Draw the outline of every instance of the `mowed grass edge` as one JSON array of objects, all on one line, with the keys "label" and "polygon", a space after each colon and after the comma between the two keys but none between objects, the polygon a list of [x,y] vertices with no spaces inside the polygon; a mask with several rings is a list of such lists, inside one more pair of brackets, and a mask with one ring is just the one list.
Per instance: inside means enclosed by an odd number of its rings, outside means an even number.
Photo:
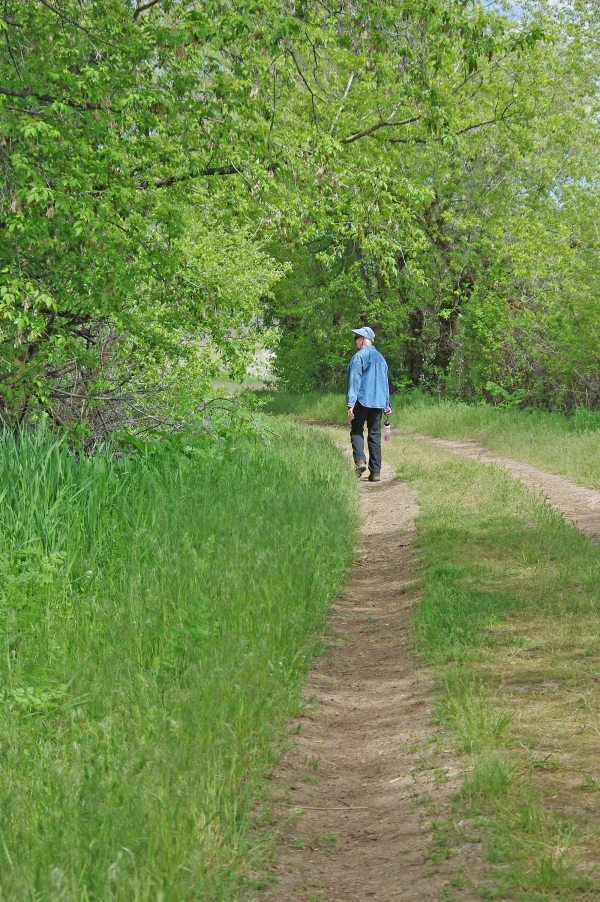
[{"label": "mowed grass edge", "polygon": [[[20,448],[0,462],[0,486],[20,479],[19,490],[4,498],[1,557],[4,580],[0,611],[3,637],[0,665],[0,897],[4,900],[147,900],[236,899],[259,877],[269,849],[269,835],[254,829],[254,811],[284,741],[287,721],[298,709],[302,682],[329,602],[337,594],[351,563],[357,518],[356,493],[350,468],[328,442],[299,426],[283,423],[267,442],[242,434],[179,463],[120,464],[106,455],[93,463],[79,461],[49,439],[29,448],[30,460],[24,463]],[[5,528],[18,518],[18,503],[30,507],[31,520],[18,548]],[[31,477],[42,465],[54,479],[54,491],[42,498],[44,482]]]}]

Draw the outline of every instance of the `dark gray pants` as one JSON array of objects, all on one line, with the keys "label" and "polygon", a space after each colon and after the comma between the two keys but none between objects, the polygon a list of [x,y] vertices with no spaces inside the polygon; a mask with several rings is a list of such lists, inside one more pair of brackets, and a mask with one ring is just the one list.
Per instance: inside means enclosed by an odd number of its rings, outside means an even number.
[{"label": "dark gray pants", "polygon": [[381,473],[381,425],[382,409],[365,407],[358,400],[354,406],[354,418],[351,422],[351,427],[350,431],[354,462],[366,461],[364,446],[364,427],[366,422],[368,435],[367,441],[369,453],[369,472],[374,473]]}]

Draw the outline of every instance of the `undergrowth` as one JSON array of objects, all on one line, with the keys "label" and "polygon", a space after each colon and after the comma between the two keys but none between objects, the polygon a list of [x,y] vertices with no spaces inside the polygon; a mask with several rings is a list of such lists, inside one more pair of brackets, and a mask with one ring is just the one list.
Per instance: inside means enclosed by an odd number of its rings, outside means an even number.
[{"label": "undergrowth", "polygon": [[278,415],[290,414],[301,420],[329,425],[345,425],[348,421],[345,396],[341,394],[321,392],[294,393],[270,390],[255,391],[255,396],[264,403],[264,411],[269,414]]},{"label": "undergrowth", "polygon": [[316,629],[349,568],[356,515],[352,477],[346,464],[325,440],[283,422],[267,443],[241,432],[220,443],[194,442],[177,453],[157,450],[115,456],[110,450],[85,459],[45,433],[0,436],[0,573],[3,579],[0,597],[0,898],[9,902],[24,900],[228,900],[237,898],[259,871],[268,851],[264,832],[252,830],[253,813],[266,775],[278,755],[288,718],[295,712]]}]

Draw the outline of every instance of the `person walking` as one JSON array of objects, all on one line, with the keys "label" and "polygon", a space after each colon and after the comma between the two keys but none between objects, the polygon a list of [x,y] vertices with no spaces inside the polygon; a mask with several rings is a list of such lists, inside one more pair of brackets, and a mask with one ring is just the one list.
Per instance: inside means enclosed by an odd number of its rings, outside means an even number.
[{"label": "person walking", "polygon": [[389,402],[388,366],[384,357],[374,346],[375,334],[371,328],[366,326],[359,329],[353,329],[356,352],[348,363],[347,378],[347,400],[348,416],[351,421],[350,431],[353,454],[357,475],[360,478],[367,468],[364,446],[364,428],[366,423],[368,435],[367,441],[369,453],[369,482],[380,482],[381,460],[381,422],[382,412],[389,416],[392,411]]}]

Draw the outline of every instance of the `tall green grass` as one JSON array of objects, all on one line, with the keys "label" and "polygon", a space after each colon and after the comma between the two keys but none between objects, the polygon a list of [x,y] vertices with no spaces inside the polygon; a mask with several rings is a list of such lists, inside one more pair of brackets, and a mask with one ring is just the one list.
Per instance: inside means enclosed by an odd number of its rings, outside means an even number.
[{"label": "tall green grass", "polygon": [[309,660],[315,631],[349,567],[356,514],[354,484],[346,464],[325,440],[284,423],[268,444],[240,433],[215,452],[206,446],[188,458],[151,455],[78,457],[47,435],[2,436],[0,454],[0,564],[3,581],[0,603],[0,898],[4,900],[234,900],[259,870],[265,853],[263,834],[252,830],[252,816],[266,773],[276,759],[288,718],[297,708],[301,681]]},{"label": "tall green grass", "polygon": [[103,527],[115,517],[134,527],[152,516],[147,498],[164,479],[174,458],[163,455],[161,459],[141,455],[123,456],[117,462],[113,448],[107,447],[92,457],[77,455],[70,450],[65,437],[56,439],[43,426],[35,433],[25,432],[15,435],[7,431],[0,432],[0,553],[4,562],[12,567],[30,563],[35,567],[55,567],[62,562],[70,570],[83,552],[94,557],[101,553],[110,533]]},{"label": "tall green grass", "polygon": [[[391,418],[393,431],[420,433],[446,439],[474,439],[488,448],[506,456],[510,456],[591,487],[600,488],[600,412],[580,410],[568,417],[562,414],[481,404],[475,405],[452,401],[441,401],[416,391],[410,393],[393,395],[391,401],[394,413]],[[267,397],[266,412],[281,414],[292,414],[298,419],[346,426],[347,420],[344,395],[316,392],[294,395],[283,392],[259,393],[258,397]]]}]

